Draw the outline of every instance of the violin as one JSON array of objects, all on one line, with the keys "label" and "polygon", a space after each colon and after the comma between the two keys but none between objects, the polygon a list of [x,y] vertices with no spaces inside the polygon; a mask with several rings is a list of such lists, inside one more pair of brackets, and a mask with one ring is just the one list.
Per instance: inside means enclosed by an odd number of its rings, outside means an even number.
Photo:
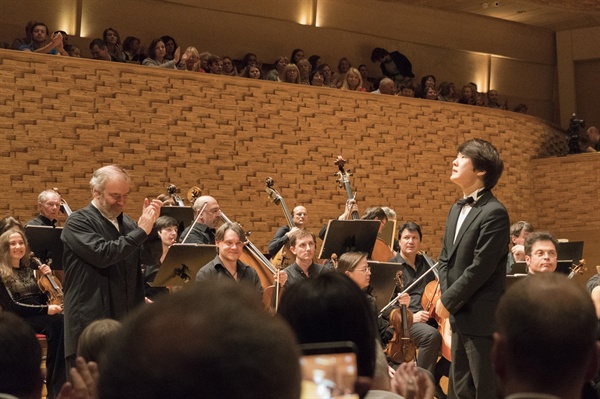
[{"label": "violin", "polygon": [[[400,308],[392,309],[389,320],[391,325],[394,329],[394,333],[385,350],[387,357],[396,363],[409,362],[415,360],[416,351],[416,347],[410,337],[410,329],[413,323],[413,315],[411,311],[407,309],[407,305],[400,305]],[[400,292],[404,289],[403,271],[397,271],[395,278],[396,286]]]},{"label": "violin", "polygon": [[585,259],[581,259],[578,264],[574,264],[569,268],[570,272],[568,276],[569,279],[572,279],[576,274],[580,274],[581,275],[587,270],[586,263]]},{"label": "violin", "polygon": [[[54,278],[53,274],[40,274],[38,277],[38,285],[41,291],[47,295],[48,299],[48,305],[55,305],[62,306],[63,304],[64,295],[62,290],[62,286],[59,280]],[[30,260],[37,265],[39,270],[43,265],[39,258],[35,257],[32,251],[30,255]]]},{"label": "violin", "polygon": [[[281,195],[273,188],[274,180],[270,177],[265,178],[266,187],[265,191],[269,194],[271,201],[277,205],[281,205],[283,211],[286,218],[287,223],[290,229],[296,226],[293,221],[293,218],[285,202]],[[271,260],[272,264],[280,265],[284,268],[288,266],[295,261],[295,257],[293,256],[286,257],[285,254],[290,252],[289,247],[289,240],[273,257]]]}]

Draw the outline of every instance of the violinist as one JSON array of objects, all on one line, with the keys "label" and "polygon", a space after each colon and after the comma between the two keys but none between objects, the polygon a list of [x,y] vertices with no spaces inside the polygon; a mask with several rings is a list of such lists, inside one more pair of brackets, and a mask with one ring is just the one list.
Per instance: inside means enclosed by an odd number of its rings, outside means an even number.
[{"label": "violinist", "polygon": [[[417,365],[429,371],[434,374],[437,359],[440,351],[442,340],[441,335],[437,329],[428,324],[430,317],[429,313],[423,309],[422,298],[426,285],[435,279],[435,273],[430,273],[417,284],[410,292],[404,295],[410,295],[409,309],[413,314],[413,324],[410,330],[410,337],[418,349]],[[399,238],[400,252],[389,261],[404,264],[403,276],[405,286],[409,286],[414,281],[427,271],[429,267],[424,255],[419,253],[422,237],[421,227],[416,222],[406,222],[399,229]]]},{"label": "violinist", "polygon": [[[61,305],[47,305],[48,298],[42,293],[34,276],[34,272],[29,266],[29,248],[24,233],[16,229],[5,231],[0,237],[0,304],[5,311],[12,312],[20,316],[33,328],[36,333],[45,334],[48,345],[48,350],[46,362],[47,370],[47,382],[48,398],[54,398],[58,393],[62,385],[66,380],[64,353],[63,328],[64,323]],[[52,273],[48,265],[43,265],[39,268],[41,273],[46,274]]]},{"label": "violinist", "polygon": [[32,225],[56,227],[57,220],[61,205],[61,197],[56,191],[49,189],[41,192],[38,196],[38,205],[39,215],[35,218],[27,222],[26,225]]},{"label": "violinist", "polygon": [[203,244],[215,244],[215,229],[219,226],[221,219],[221,213],[219,205],[216,199],[210,196],[201,196],[195,200],[193,207],[194,213],[194,220],[197,221],[184,230],[179,238],[179,242]]},{"label": "violinist", "polygon": [[269,244],[268,248],[269,254],[272,257],[277,254],[282,247],[289,241],[291,234],[299,229],[303,228],[306,224],[308,219],[307,211],[304,206],[299,205],[295,207],[292,211],[292,219],[295,226],[291,228],[286,225],[279,228],[273,238]]},{"label": "violinist", "polygon": [[239,259],[243,251],[246,239],[246,235],[242,227],[238,223],[226,222],[219,227],[215,234],[215,238],[217,254],[214,259],[199,270],[196,276],[196,281],[203,281],[215,278],[218,279],[225,279],[250,285],[256,289],[262,297],[263,289],[257,272],[250,266],[240,261]]}]

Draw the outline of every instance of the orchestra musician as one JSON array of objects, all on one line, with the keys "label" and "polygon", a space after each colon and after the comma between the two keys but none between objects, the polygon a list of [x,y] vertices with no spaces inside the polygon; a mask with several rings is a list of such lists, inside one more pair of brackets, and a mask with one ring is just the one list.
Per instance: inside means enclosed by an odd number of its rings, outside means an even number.
[{"label": "orchestra musician", "polygon": [[308,220],[308,216],[306,208],[300,205],[293,209],[291,214],[294,225],[292,228],[286,225],[279,228],[273,238],[270,242],[268,247],[269,255],[272,257],[276,255],[285,244],[289,242],[290,236],[291,234],[305,226]]},{"label": "orchestra musician", "polygon": [[[59,392],[66,379],[65,362],[64,358],[63,321],[62,309],[60,305],[48,304],[48,297],[42,293],[29,262],[29,248],[24,233],[18,229],[9,230],[0,235],[0,304],[4,311],[15,313],[24,319],[33,329],[37,333],[44,334],[48,345],[46,363],[47,373],[46,384],[49,398],[54,398]],[[52,273],[48,265],[41,265],[39,272],[43,274]]]},{"label": "orchestra musician", "polygon": [[[422,296],[428,283],[436,279],[436,269],[428,274],[407,293],[403,294],[400,299],[405,296],[411,298],[408,308],[413,314],[413,324],[410,330],[410,337],[418,349],[417,365],[435,374],[435,369],[442,342],[442,338],[438,329],[429,324],[430,313],[423,309]],[[403,273],[404,285],[409,286],[418,278],[430,269],[424,254],[420,253],[420,248],[422,241],[422,232],[420,226],[414,222],[406,222],[399,229],[399,238],[400,252],[389,261],[404,265]],[[395,296],[401,292],[395,292]]]},{"label": "orchestra musician", "polygon": [[226,222],[219,227],[215,234],[215,239],[217,254],[214,259],[199,270],[196,276],[196,281],[202,281],[212,279],[228,279],[250,285],[258,291],[262,298],[263,289],[260,279],[256,271],[248,265],[243,263],[239,259],[243,251],[246,239],[246,234],[239,223]]},{"label": "orchestra musician", "polygon": [[194,213],[194,220],[195,222],[184,230],[179,238],[179,242],[202,244],[215,244],[215,229],[219,226],[221,219],[221,213],[219,205],[216,199],[210,196],[201,196],[195,200],[193,207]]},{"label": "orchestra musician", "polygon": [[141,269],[140,252],[142,244],[146,241],[160,212],[161,202],[155,199],[151,200],[145,199],[142,213],[137,222],[123,212],[129,195],[131,182],[129,174],[116,164],[98,168],[93,174],[90,183],[93,199],[87,207],[75,211],[67,220],[61,236],[64,246],[63,259],[65,296],[64,301],[65,327],[65,353],[68,363],[73,364],[78,338],[84,328],[94,320],[105,318],[120,320],[130,313],[137,305],[144,303],[144,281]]},{"label": "orchestra musician", "polygon": [[452,207],[447,218],[439,264],[439,277],[442,295],[436,306],[437,316],[449,317],[452,329],[451,352],[452,361],[450,372],[448,398],[464,398],[486,399],[497,397],[497,389],[491,363],[492,335],[494,331],[494,313],[504,290],[506,275],[506,265],[510,231],[510,224],[507,210],[493,195],[491,191],[498,181],[503,171],[503,163],[496,148],[489,142],[479,139],[473,139],[460,144],[457,156],[453,161],[450,180],[460,188],[464,197]]},{"label": "orchestra musician", "polygon": [[48,189],[41,192],[38,196],[38,207],[39,213],[37,217],[27,222],[26,225],[34,225],[55,227],[56,225],[61,205],[61,196],[54,190]]},{"label": "orchestra musician", "polygon": [[525,261],[525,253],[524,246],[526,238],[534,231],[533,226],[529,223],[525,221],[519,221],[510,226],[510,238],[512,246],[511,250],[508,255],[506,269],[506,274],[512,274],[512,265],[517,261]]},{"label": "orchestra musician", "polygon": [[525,261],[527,264],[528,270],[528,274],[535,274],[555,271],[557,267],[557,255],[558,241],[553,235],[548,232],[540,231],[536,231],[528,236],[525,242]]},{"label": "orchestra musician", "polygon": [[304,228],[296,231],[290,235],[290,249],[296,258],[294,262],[282,271],[278,271],[280,284],[282,284],[285,289],[296,283],[305,279],[312,278],[330,270],[326,267],[320,264],[314,263],[314,259],[316,243],[316,238],[313,233]]}]

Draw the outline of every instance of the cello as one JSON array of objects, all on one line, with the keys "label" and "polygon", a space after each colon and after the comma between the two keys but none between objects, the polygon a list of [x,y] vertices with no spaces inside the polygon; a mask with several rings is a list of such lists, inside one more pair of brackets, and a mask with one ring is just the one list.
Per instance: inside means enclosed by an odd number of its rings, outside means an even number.
[{"label": "cello", "polygon": [[[295,226],[292,216],[283,198],[273,187],[275,181],[270,177],[265,178],[266,187],[265,191],[269,194],[271,201],[277,205],[281,205],[283,211],[288,225],[292,230]],[[289,240],[278,252],[271,260],[272,264],[280,265],[280,268],[284,268],[295,262],[295,256],[285,256],[285,253],[291,253],[289,246]]]}]

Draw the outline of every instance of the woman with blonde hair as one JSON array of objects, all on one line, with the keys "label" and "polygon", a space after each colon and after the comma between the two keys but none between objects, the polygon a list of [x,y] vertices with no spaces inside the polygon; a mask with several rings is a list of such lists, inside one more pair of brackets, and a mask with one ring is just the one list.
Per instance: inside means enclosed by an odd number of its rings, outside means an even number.
[{"label": "woman with blonde hair", "polygon": [[185,52],[181,58],[181,61],[178,67],[180,69],[188,71],[201,72],[205,72],[200,66],[200,55],[198,51],[195,47],[191,46],[185,50]]},{"label": "woman with blonde hair", "polygon": [[298,67],[294,64],[289,64],[285,66],[283,73],[283,77],[282,81],[288,83],[300,84],[300,73]]},{"label": "woman with blonde hair", "polygon": [[362,77],[360,71],[354,68],[350,68],[345,75],[340,89],[345,90],[365,92],[366,90],[363,85]]}]

